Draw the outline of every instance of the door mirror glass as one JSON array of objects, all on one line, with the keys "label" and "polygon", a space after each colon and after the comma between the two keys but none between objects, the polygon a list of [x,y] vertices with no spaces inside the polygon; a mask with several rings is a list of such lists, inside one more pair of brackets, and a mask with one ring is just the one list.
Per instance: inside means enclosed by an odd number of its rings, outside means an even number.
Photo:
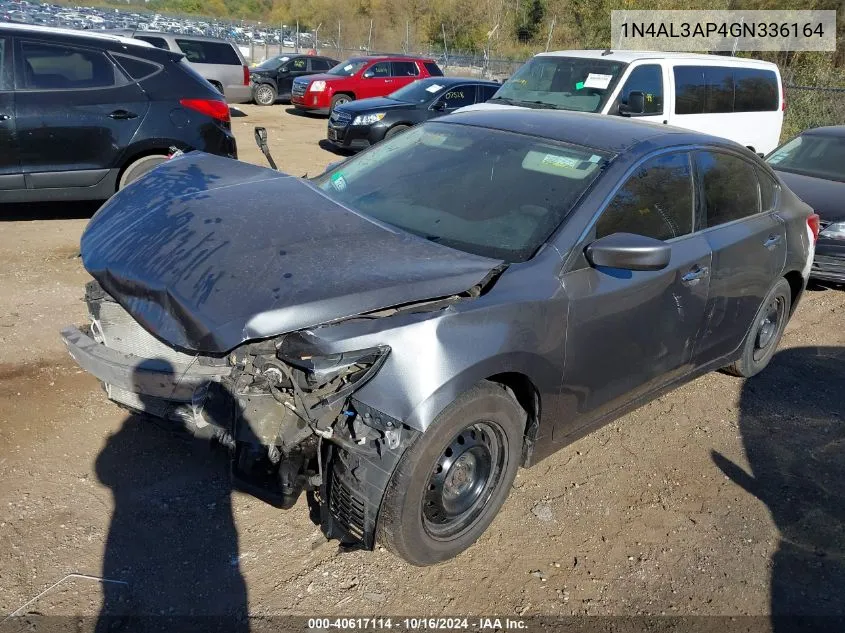
[{"label": "door mirror glass", "polygon": [[643,114],[645,111],[645,94],[639,91],[631,91],[628,96],[628,100],[627,104],[620,104],[619,109],[620,113],[624,115],[634,115]]},{"label": "door mirror glass", "polygon": [[640,235],[625,233],[614,233],[591,243],[586,249],[585,255],[592,266],[612,268],[635,271],[651,271],[664,269],[669,263],[671,256],[671,247],[662,241]]},{"label": "door mirror glass", "polygon": [[367,70],[363,75],[364,78],[372,78],[374,75],[373,71],[371,70]]},{"label": "door mirror glass", "polygon": [[437,101],[431,108],[435,111],[442,112],[446,110],[447,106],[446,101],[441,99],[442,100]]}]

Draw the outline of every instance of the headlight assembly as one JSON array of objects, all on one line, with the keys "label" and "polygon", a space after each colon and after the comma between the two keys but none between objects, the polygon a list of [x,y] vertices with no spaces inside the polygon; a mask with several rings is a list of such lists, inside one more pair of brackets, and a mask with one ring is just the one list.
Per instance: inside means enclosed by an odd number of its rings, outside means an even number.
[{"label": "headlight assembly", "polygon": [[300,350],[292,353],[283,347],[278,350],[277,357],[303,372],[308,383],[314,386],[324,385],[339,380],[344,383],[358,388],[376,373],[386,359],[390,349],[389,345],[329,355],[313,354]]},{"label": "headlight assembly", "polygon": [[352,124],[355,125],[371,125],[380,121],[386,116],[386,113],[382,112],[376,113],[356,116]]},{"label": "headlight assembly", "polygon": [[829,225],[823,230],[820,233],[820,237],[824,237],[830,239],[845,240],[845,222],[837,222]]},{"label": "headlight assembly", "polygon": [[326,86],[326,82],[321,80],[315,81],[311,83],[308,89],[311,92],[321,92],[325,90]]}]

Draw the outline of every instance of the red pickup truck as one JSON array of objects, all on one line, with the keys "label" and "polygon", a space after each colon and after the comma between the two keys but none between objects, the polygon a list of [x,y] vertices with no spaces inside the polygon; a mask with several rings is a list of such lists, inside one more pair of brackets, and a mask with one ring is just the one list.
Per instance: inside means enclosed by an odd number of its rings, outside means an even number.
[{"label": "red pickup truck", "polygon": [[422,58],[400,55],[374,55],[351,58],[337,65],[326,73],[306,76],[294,80],[291,93],[291,102],[296,109],[327,114],[336,106],[357,99],[385,96],[416,80],[434,76],[443,76],[442,72],[433,59]]}]

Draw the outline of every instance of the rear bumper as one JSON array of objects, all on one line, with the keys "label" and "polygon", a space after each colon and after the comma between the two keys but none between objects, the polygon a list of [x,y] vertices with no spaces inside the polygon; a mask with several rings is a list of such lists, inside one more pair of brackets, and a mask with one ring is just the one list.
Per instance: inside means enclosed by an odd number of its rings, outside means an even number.
[{"label": "rear bumper", "polygon": [[838,283],[845,283],[845,257],[839,257],[827,255],[820,255],[816,253],[810,273],[810,278],[814,280],[835,282]]}]

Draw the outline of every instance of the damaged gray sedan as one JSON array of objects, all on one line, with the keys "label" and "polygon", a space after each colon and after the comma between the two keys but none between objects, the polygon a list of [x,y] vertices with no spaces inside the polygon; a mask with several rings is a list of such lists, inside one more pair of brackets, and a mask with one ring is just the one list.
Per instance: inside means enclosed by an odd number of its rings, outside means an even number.
[{"label": "damaged gray sedan", "polygon": [[377,541],[415,565],[427,565],[450,558],[471,545],[486,529],[505,500],[519,466],[529,466],[590,431],[703,372],[721,368],[748,377],[767,366],[807,281],[818,224],[817,217],[786,188],[766,164],[739,146],[712,137],[610,117],[524,110],[456,114],[417,126],[309,180],[213,156],[192,153],[168,162],[116,195],[93,217],[82,238],[82,261],[94,279],[87,288],[90,326],[63,330],[63,339],[77,363],[102,381],[112,401],[171,421],[230,449],[236,484],[280,507],[291,507],[305,490],[319,506],[326,535],[371,549]]}]

